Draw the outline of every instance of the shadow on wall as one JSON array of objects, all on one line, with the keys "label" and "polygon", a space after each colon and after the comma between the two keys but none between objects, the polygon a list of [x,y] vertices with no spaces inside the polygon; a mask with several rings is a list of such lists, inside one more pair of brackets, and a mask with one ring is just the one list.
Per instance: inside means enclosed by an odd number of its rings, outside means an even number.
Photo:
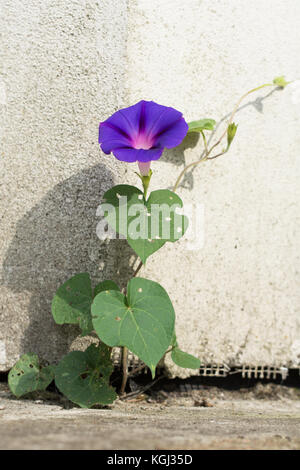
[{"label": "shadow on wall", "polygon": [[[51,314],[51,300],[58,286],[74,274],[81,272],[89,272],[94,283],[107,279],[114,279],[121,287],[131,275],[136,257],[125,240],[112,240],[105,242],[98,240],[95,230],[100,219],[96,215],[103,193],[114,184],[113,175],[104,165],[96,165],[69,178],[56,186],[35,206],[19,220],[15,236],[6,254],[3,269],[2,282],[15,293],[29,291],[31,295],[29,310],[29,324],[22,339],[21,347],[23,352],[34,352],[45,358],[49,357],[57,359],[67,352],[69,347],[79,332],[77,326],[68,325],[60,326],[55,324]],[[128,260],[132,261],[130,266]]]},{"label": "shadow on wall", "polygon": [[[194,149],[197,145],[199,141],[200,134],[196,133],[189,133],[178,147],[171,149],[165,149],[162,156],[160,160],[171,163],[179,167],[186,166],[187,162],[186,163],[185,152],[190,149]],[[188,190],[192,190],[194,185],[193,180],[193,176],[191,172],[187,172],[184,177],[181,183],[181,187],[187,188]],[[200,145],[199,150],[199,158],[200,158],[202,150]],[[172,190],[172,186],[168,189]]]}]

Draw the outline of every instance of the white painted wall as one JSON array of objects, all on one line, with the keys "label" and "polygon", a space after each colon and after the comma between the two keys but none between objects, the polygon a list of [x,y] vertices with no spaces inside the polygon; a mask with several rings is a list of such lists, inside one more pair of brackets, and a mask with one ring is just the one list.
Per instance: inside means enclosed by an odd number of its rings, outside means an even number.
[{"label": "white painted wall", "polygon": [[[204,363],[218,362],[233,365],[300,365],[299,269],[300,137],[300,82],[261,100],[271,91],[267,89],[249,97],[237,115],[238,132],[230,153],[218,160],[202,164],[190,175],[178,192],[185,202],[201,203],[205,206],[204,247],[197,251],[187,252],[183,241],[164,247],[160,255],[151,257],[142,275],[152,277],[164,285],[175,303],[180,346],[200,357]],[[133,103],[144,98],[182,110],[188,121],[210,116],[218,121],[231,112],[241,94],[284,73],[289,80],[300,78],[300,39],[299,35],[300,3],[296,0],[253,0],[220,0],[216,2],[201,0],[139,0],[130,2],[130,25],[128,39],[128,102]],[[196,160],[202,150],[201,144],[191,139],[189,145],[167,152],[164,159],[152,165],[155,172],[151,184],[156,188],[173,184],[184,165]],[[172,372],[177,370],[170,365]]]}]

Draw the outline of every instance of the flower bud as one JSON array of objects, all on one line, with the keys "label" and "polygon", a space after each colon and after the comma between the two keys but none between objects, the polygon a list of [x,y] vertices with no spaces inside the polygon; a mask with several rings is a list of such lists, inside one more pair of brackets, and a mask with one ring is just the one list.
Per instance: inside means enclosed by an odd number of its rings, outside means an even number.
[{"label": "flower bud", "polygon": [[278,86],[279,87],[284,88],[291,82],[286,82],[285,77],[283,76],[278,77],[274,78],[273,83],[273,84]]},{"label": "flower bud", "polygon": [[227,132],[227,148],[228,150],[235,136],[236,132],[238,126],[234,123],[232,123],[228,125]]}]

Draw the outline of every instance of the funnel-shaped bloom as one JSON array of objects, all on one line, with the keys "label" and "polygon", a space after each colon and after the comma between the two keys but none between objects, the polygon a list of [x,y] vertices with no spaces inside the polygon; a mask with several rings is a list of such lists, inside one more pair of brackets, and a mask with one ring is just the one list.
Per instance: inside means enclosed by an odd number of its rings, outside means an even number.
[{"label": "funnel-shaped bloom", "polygon": [[99,132],[99,142],[104,153],[108,154],[112,152],[118,160],[129,162],[149,162],[160,158],[164,148],[172,148],[178,146],[187,134],[188,126],[181,113],[173,108],[160,105],[152,101],[145,101],[143,100],[134,105],[116,112],[104,122],[100,123]]}]

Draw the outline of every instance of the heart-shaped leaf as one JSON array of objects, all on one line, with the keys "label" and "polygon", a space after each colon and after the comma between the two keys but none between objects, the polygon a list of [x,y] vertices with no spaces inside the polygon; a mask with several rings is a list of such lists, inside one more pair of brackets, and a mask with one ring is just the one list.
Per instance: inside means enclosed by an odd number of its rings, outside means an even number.
[{"label": "heart-shaped leaf", "polygon": [[178,195],[168,190],[158,190],[151,193],[147,201],[145,201],[143,194],[139,189],[132,186],[122,185],[118,185],[106,192],[104,196],[105,204],[103,208],[105,216],[110,226],[117,232],[125,236],[129,244],[138,255],[144,264],[148,257],[164,245],[167,241],[174,242],[183,236],[188,226],[188,221],[187,217],[179,214],[177,210],[183,207],[182,201]]},{"label": "heart-shaped leaf", "polygon": [[190,354],[187,353],[182,351],[177,347],[176,347],[172,350],[171,357],[174,363],[180,367],[184,368],[195,369],[199,369],[201,364],[199,359]]},{"label": "heart-shaped leaf", "polygon": [[106,192],[103,197],[102,210],[103,208],[104,215],[110,227],[118,233],[125,236],[127,239],[128,226],[135,217],[129,214],[129,208],[135,205],[141,206],[144,201],[143,193],[137,187],[126,185],[117,185]]},{"label": "heart-shaped leaf", "polygon": [[95,297],[92,306],[93,325],[100,339],[109,346],[125,346],[142,360],[150,369],[154,378],[156,365],[165,353],[171,341],[174,329],[175,315],[172,304],[166,291],[157,283],[143,278],[134,278],[129,281],[127,288],[127,296],[115,290],[102,292]]},{"label": "heart-shaped leaf", "polygon": [[188,125],[189,126],[188,133],[193,132],[198,132],[198,133],[204,130],[208,130],[212,131],[214,129],[216,122],[214,119],[210,119],[206,118],[199,120],[190,122]]},{"label": "heart-shaped leaf", "polygon": [[52,314],[56,323],[59,324],[79,324],[82,331],[82,336],[89,334],[93,329],[90,309],[93,297],[91,282],[90,277],[88,273],[80,273],[72,277],[61,286],[60,286],[55,295],[52,302]]},{"label": "heart-shaped leaf", "polygon": [[35,354],[24,354],[17,362],[10,371],[8,377],[8,382],[10,389],[15,396],[18,397],[22,396],[30,392],[45,390],[54,378],[54,366],[42,367],[39,362],[39,357]]},{"label": "heart-shaped leaf", "polygon": [[91,344],[85,352],[79,351],[75,351],[71,352],[62,359],[56,368],[55,375],[55,382],[59,390],[70,400],[83,408],[89,408],[97,404],[104,405],[111,404],[117,397],[115,391],[109,384],[109,378],[112,372],[113,368],[110,356],[112,350],[103,344],[98,346]]}]

